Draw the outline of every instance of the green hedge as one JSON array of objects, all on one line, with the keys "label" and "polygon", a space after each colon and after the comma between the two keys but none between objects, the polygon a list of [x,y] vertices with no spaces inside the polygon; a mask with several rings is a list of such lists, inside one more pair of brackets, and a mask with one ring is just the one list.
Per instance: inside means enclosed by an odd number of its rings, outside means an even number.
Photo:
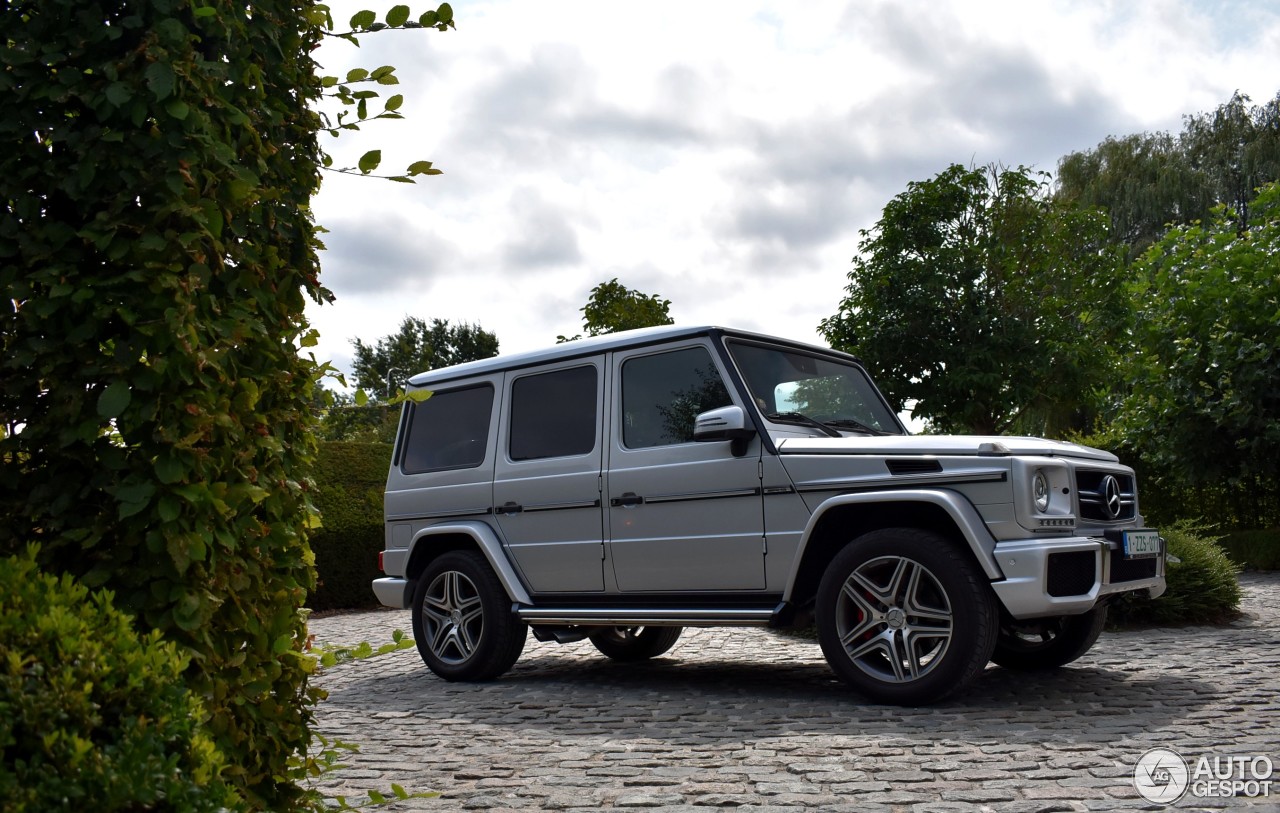
[{"label": "green hedge", "polygon": [[0,558],[0,791],[3,808],[14,813],[93,809],[97,811],[215,811],[235,803],[221,777],[222,759],[202,725],[206,715],[182,680],[189,659],[156,631],[139,636],[126,615],[113,607],[109,591],[91,592],[68,576],[57,577],[38,572],[33,545],[24,556]]},{"label": "green hedge", "polygon": [[1222,538],[1219,543],[1232,561],[1247,569],[1262,570],[1280,570],[1280,527],[1263,530],[1248,530],[1231,533]]},{"label": "green hedge", "polygon": [[1239,568],[1213,539],[1199,535],[1193,526],[1182,523],[1161,530],[1168,543],[1169,552],[1182,561],[1167,565],[1167,590],[1163,596],[1153,599],[1123,596],[1110,606],[1109,617],[1111,623],[1121,625],[1153,624],[1166,625],[1191,625],[1221,623],[1237,617],[1242,594],[1237,579]]},{"label": "green hedge", "polygon": [[379,443],[322,442],[314,477],[317,489],[314,501],[321,514],[323,526],[313,534],[310,542],[316,561],[319,585],[307,602],[312,610],[352,609],[378,606],[369,583],[383,574],[377,569],[377,555],[384,548],[383,495],[391,454],[392,445]]}]

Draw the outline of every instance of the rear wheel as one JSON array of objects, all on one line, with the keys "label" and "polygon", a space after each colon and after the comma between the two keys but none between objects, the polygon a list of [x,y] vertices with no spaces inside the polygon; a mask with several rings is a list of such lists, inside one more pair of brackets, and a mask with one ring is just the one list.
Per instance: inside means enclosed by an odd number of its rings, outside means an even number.
[{"label": "rear wheel", "polygon": [[476,551],[450,551],[431,562],[418,581],[413,604],[413,628],[419,653],[432,672],[449,681],[486,681],[503,674],[515,663],[523,649],[528,627],[514,616],[506,592],[483,556]]},{"label": "rear wheel", "polygon": [[909,528],[891,528],[870,532],[853,541],[832,560],[819,586],[816,606],[819,640],[827,661],[840,677],[864,695],[879,702],[907,705],[935,702],[971,681],[986,666],[995,645],[998,621],[994,599],[984,576],[967,552],[937,533]]},{"label": "rear wheel", "polygon": [[1108,610],[1105,606],[1098,606],[1085,614],[1020,622],[1009,620],[1001,626],[996,647],[991,658],[994,662],[1008,669],[1021,670],[1051,669],[1073,662],[1085,654],[1097,640],[1105,625]]},{"label": "rear wheel", "polygon": [[601,653],[614,660],[630,662],[650,659],[666,653],[677,641],[682,631],[682,627],[607,627],[595,632],[589,636],[592,643]]}]

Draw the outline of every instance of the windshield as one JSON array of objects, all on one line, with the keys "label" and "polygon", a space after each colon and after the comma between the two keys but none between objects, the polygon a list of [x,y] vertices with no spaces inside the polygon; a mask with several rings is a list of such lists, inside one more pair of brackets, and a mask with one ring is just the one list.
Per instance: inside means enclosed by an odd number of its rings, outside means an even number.
[{"label": "windshield", "polygon": [[736,341],[728,341],[728,349],[744,379],[756,406],[765,417],[780,423],[803,424],[808,421],[816,421],[834,429],[846,431],[901,434],[903,430],[895,415],[884,403],[864,371],[855,365],[835,359],[808,354],[803,352]]}]

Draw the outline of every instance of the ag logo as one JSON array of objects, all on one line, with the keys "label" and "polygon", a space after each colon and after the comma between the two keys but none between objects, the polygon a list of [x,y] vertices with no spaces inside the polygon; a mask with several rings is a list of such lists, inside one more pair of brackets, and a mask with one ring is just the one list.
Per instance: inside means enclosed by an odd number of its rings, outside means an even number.
[{"label": "ag logo", "polygon": [[1134,769],[1134,787],[1143,798],[1151,802],[1168,805],[1178,801],[1186,793],[1189,783],[1189,771],[1186,763],[1179,754],[1169,749],[1155,748],[1142,755]]}]

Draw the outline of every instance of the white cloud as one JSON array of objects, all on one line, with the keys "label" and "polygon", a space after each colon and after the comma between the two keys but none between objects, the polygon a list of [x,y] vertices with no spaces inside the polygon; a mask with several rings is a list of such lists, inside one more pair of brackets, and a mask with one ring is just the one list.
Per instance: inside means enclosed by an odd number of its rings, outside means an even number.
[{"label": "white cloud", "polygon": [[[838,307],[860,229],[872,227],[889,198],[954,162],[1025,164],[1052,171],[1062,155],[1132,131],[1180,129],[1182,115],[1212,109],[1238,88],[1260,102],[1280,91],[1280,12],[1264,1],[1226,5],[1185,0],[1030,3],[925,1],[782,4],[731,2],[613,4],[586,2],[458,2],[456,32],[394,32],[366,37],[360,50],[340,42],[324,45],[320,57],[330,72],[392,63],[401,77],[406,121],[370,125],[359,133],[326,143],[344,166],[368,148],[381,147],[387,169],[427,157],[446,172],[412,186],[330,176],[315,204],[318,220],[330,229],[321,279],[338,294],[338,304],[312,309],[312,320],[323,332],[318,354],[345,365],[353,336],[371,341],[394,330],[405,314],[476,322],[498,334],[504,351],[532,349],[580,328],[580,308],[592,286],[616,276],[623,284],[670,299],[677,322],[727,324],[817,342],[816,324]],[[362,5],[340,1],[334,16],[347,17]]]}]

